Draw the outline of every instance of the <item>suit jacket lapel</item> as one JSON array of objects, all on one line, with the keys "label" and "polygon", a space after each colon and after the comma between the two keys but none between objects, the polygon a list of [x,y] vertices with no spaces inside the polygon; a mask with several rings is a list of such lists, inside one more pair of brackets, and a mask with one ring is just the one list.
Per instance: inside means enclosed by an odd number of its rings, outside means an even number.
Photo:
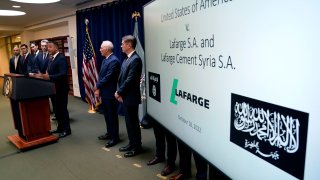
[{"label": "suit jacket lapel", "polygon": [[55,58],[52,56],[53,59],[50,59],[48,63],[48,72],[51,71],[52,67],[52,66],[54,63],[58,58],[59,54],[57,54],[57,56]]},{"label": "suit jacket lapel", "polygon": [[102,62],[99,74],[101,76],[103,71],[104,71],[105,66],[107,62],[108,58],[104,58]]},{"label": "suit jacket lapel", "polygon": [[132,60],[133,60],[136,53],[135,51],[131,56],[123,61],[123,63],[121,67],[121,71],[120,74],[119,79],[120,81],[122,77],[127,71],[127,69]]},{"label": "suit jacket lapel", "polygon": [[125,59],[125,61],[123,63],[124,72],[125,72],[127,68],[130,63],[134,58],[135,54],[135,51],[129,58]]}]

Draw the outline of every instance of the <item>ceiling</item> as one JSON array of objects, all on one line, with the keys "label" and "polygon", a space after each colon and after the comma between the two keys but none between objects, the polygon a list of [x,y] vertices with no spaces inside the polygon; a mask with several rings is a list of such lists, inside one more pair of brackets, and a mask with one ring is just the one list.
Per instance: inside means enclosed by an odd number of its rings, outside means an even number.
[{"label": "ceiling", "polygon": [[[15,2],[8,0],[0,0],[0,9],[11,10],[17,10],[26,12],[26,15],[22,16],[9,17],[7,16],[0,16],[0,37],[22,33],[23,29],[33,25],[36,25],[47,21],[51,19],[55,19],[59,17],[63,17],[74,14],[77,9],[79,9],[90,6],[90,5],[106,3],[113,0],[61,0],[60,2],[47,4],[35,4],[21,3]],[[13,5],[18,5],[22,7],[18,9],[12,7]]]}]

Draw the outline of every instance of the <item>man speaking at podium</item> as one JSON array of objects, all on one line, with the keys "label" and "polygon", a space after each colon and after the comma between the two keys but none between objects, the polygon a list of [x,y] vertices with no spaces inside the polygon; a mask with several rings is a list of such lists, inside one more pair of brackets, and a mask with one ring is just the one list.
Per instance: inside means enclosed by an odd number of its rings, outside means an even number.
[{"label": "man speaking at podium", "polygon": [[45,79],[55,83],[56,93],[56,115],[58,126],[56,130],[52,131],[52,133],[58,133],[60,138],[66,137],[71,134],[70,122],[69,117],[69,113],[67,108],[68,102],[68,93],[69,89],[67,73],[67,61],[63,54],[59,53],[58,48],[58,44],[55,42],[48,42],[48,51],[51,57],[48,63],[48,66],[46,74],[38,73],[40,74],[33,74],[29,76]]}]

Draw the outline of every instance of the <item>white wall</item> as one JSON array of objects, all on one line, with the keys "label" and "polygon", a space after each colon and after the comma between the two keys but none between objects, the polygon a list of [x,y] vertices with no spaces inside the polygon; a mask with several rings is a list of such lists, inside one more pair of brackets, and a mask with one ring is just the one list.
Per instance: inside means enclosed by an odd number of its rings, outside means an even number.
[{"label": "white wall", "polygon": [[[35,40],[55,37],[62,36],[67,36],[71,37],[72,49],[74,56],[70,57],[70,61],[73,61],[74,66],[72,66],[73,88],[74,92],[74,96],[76,96],[80,97],[80,93],[78,80],[77,63],[77,59],[76,55],[77,49],[77,42],[76,35],[77,37],[76,24],[76,15],[74,14],[70,14],[72,15],[68,15],[63,18],[59,18],[55,20],[51,21],[47,21],[47,22],[26,28],[24,32],[22,34],[22,43],[30,44],[29,43],[29,42]],[[68,50],[71,51],[71,49]]]},{"label": "white wall", "polygon": [[69,35],[68,28],[69,27],[65,25],[61,25],[63,26],[53,27],[52,28],[39,31],[34,32],[34,39],[39,39],[48,38],[50,35],[50,37],[67,36]]},{"label": "white wall", "polygon": [[[5,38],[0,38],[0,76],[3,76],[5,73],[9,73],[9,58],[7,53],[6,50]],[[0,86],[2,85],[1,83]]]}]

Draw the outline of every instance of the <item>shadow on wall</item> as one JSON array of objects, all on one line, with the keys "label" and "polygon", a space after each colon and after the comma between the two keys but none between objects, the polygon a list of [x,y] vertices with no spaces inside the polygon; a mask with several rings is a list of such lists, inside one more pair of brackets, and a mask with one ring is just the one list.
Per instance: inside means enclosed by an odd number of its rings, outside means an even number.
[{"label": "shadow on wall", "polygon": [[2,95],[3,89],[3,83],[4,77],[0,75],[0,95]]}]

